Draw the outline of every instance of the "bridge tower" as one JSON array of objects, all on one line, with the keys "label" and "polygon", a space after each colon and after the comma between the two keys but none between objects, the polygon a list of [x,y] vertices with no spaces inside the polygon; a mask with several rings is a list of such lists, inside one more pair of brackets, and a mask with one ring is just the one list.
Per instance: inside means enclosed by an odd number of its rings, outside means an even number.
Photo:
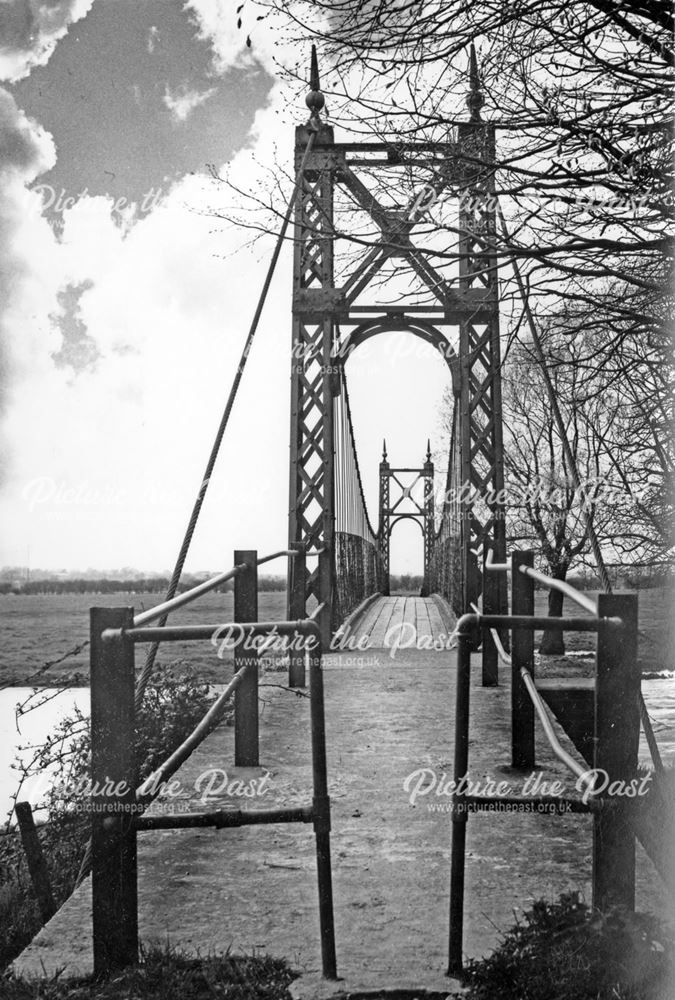
[{"label": "bridge tower", "polygon": [[[312,53],[308,122],[295,129],[295,166],[300,185],[295,218],[294,242],[289,527],[290,542],[333,553],[335,528],[334,483],[334,399],[340,381],[334,374],[369,337],[403,329],[434,345],[447,361],[452,379],[455,404],[454,441],[459,468],[452,469],[447,482],[459,487],[461,591],[453,603],[465,610],[477,599],[482,574],[475,572],[476,554],[492,548],[497,562],[505,559],[505,546],[498,284],[496,250],[495,149],[494,126],[481,120],[482,97],[474,48],[470,49],[468,116],[444,142],[335,142],[333,129],[321,118],[323,103],[315,49]],[[449,276],[426,246],[415,244],[416,230],[438,200],[455,203],[458,218],[454,273]],[[349,232],[341,233],[334,217],[336,195],[366,217],[375,233],[355,263],[355,244],[336,281],[336,242],[349,239]],[[363,181],[363,173],[398,169],[428,178],[412,205],[392,207]],[[335,572],[328,557],[307,575],[306,602],[330,602]],[[415,304],[387,302],[383,275],[395,265],[395,271],[415,282],[420,293]],[[451,576],[438,571],[444,550],[427,532],[424,567],[430,588]],[[486,612],[502,609],[506,593],[497,586]],[[446,496],[444,511],[457,508],[457,500]]]},{"label": "bridge tower", "polygon": [[431,458],[430,442],[427,442],[427,451],[424,464],[418,468],[392,468],[387,460],[386,440],[383,444],[383,453],[379,468],[379,514],[378,545],[383,578],[382,592],[386,597],[390,591],[390,543],[392,531],[395,525],[402,520],[412,520],[421,527],[424,551],[424,572],[421,596],[428,596],[430,592],[435,529],[434,490],[434,465]]}]

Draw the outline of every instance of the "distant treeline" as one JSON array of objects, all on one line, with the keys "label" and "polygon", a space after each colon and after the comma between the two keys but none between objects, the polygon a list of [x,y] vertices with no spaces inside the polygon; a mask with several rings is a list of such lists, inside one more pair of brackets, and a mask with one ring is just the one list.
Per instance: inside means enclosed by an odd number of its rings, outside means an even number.
[{"label": "distant treeline", "polygon": [[[126,580],[102,578],[98,579],[84,578],[62,579],[36,579],[20,583],[0,582],[0,594],[40,595],[51,594],[104,594],[127,593],[166,593],[170,582],[168,577],[151,577],[145,578],[136,577]],[[260,576],[259,581],[259,591],[286,591],[286,578],[281,576],[269,577]],[[178,590],[182,592],[203,582],[207,577],[193,577],[187,576],[181,581]],[[221,593],[233,591],[233,581],[229,580],[215,591]]]},{"label": "distant treeline", "polygon": [[[609,566],[608,573],[613,587],[624,590],[636,590],[666,587],[672,585],[675,579],[673,568],[669,566],[620,567],[616,566]],[[566,580],[579,590],[605,590],[601,578],[591,571],[587,570],[578,574],[571,573]]]},{"label": "distant treeline", "polygon": [[407,574],[398,575],[396,574],[390,574],[390,592],[401,591],[407,591],[418,592],[422,589],[423,579],[422,575]]},{"label": "distant treeline", "polygon": [[[29,595],[62,594],[167,593],[170,578],[153,576],[124,579],[90,578],[35,579],[23,582],[0,582],[0,595],[14,594]],[[613,585],[622,589],[636,590],[673,585],[673,570],[669,567],[644,567],[611,572]],[[392,593],[399,591],[417,593],[422,589],[423,576],[414,574],[390,574],[390,589]],[[581,590],[603,590],[602,582],[592,572],[579,573],[568,576],[568,582]],[[260,576],[258,589],[262,592],[282,592],[286,590],[286,576]],[[179,585],[179,593],[205,581],[209,577],[186,575]],[[233,581],[229,580],[216,590],[221,593],[233,591]]]}]

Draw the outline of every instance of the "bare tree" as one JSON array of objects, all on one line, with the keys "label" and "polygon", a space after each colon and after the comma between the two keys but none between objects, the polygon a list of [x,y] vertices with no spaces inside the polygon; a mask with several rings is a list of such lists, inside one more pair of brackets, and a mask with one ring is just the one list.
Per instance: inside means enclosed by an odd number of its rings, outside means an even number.
[{"label": "bare tree", "polygon": [[[564,412],[567,438],[572,450],[582,484],[581,491],[576,485],[552,409],[539,361],[527,344],[518,344],[513,348],[503,373],[505,429],[505,472],[508,516],[507,531],[512,542],[534,543],[552,578],[564,581],[571,566],[590,550],[589,516],[597,535],[606,542],[615,540],[613,505],[607,500],[614,493],[610,469],[604,453],[602,429],[609,419],[602,398],[589,399],[569,343],[562,341],[559,334],[545,339],[547,354],[566,355],[567,365],[551,365],[551,378]],[[564,653],[563,633],[556,631],[545,631],[540,648],[542,653]],[[548,598],[548,614],[557,617],[563,613],[563,593],[551,589]]]},{"label": "bare tree", "polygon": [[[584,475],[587,463],[601,463],[604,480],[613,483],[613,520],[605,539],[624,559],[666,561],[672,549],[672,297],[667,293],[673,278],[672,98],[673,90],[673,12],[666,0],[565,2],[481,0],[303,0],[260,0],[245,5],[240,17],[255,49],[255,17],[273,16],[288,40],[321,45],[322,81],[330,121],[352,133],[379,137],[392,147],[411,137],[453,142],[455,125],[467,120],[467,64],[470,44],[478,50],[483,105],[478,114],[496,130],[496,189],[505,220],[498,250],[502,302],[510,320],[510,332],[526,343],[520,327],[519,292],[510,265],[518,264],[529,305],[541,330],[557,329],[559,336],[547,339],[548,360]],[[434,266],[446,273],[457,265],[458,217],[440,201],[430,205],[416,228],[416,244]],[[535,519],[553,573],[583,541],[573,496],[559,509],[524,511],[531,528]],[[541,465],[558,455],[557,470],[565,467],[540,394],[529,414],[534,426],[517,440],[507,434],[507,463],[523,462],[526,441]],[[411,171],[406,183],[393,190],[386,169],[378,168],[369,179],[369,188],[386,204],[404,208],[419,189],[420,175]],[[380,238],[381,233],[355,229],[349,206],[336,206],[337,234],[359,250]],[[288,72],[305,88],[305,44],[297,66]],[[515,382],[509,406],[519,405]]]}]

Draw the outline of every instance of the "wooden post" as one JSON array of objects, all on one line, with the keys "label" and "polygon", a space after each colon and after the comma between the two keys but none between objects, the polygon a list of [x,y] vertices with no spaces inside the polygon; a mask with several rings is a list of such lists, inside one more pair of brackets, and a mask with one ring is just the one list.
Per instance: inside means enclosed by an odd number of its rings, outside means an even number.
[{"label": "wooden post", "polygon": [[50,881],[49,874],[33,817],[32,808],[29,802],[23,801],[15,803],[15,812],[26,857],[30,876],[37,900],[43,924],[47,923],[56,911]]},{"label": "wooden post", "polygon": [[[290,559],[290,572],[289,615],[291,621],[305,619],[306,568],[305,544],[301,542],[291,543],[290,548],[296,550],[298,554]],[[294,648],[300,645],[297,634],[292,637],[293,647],[290,652],[289,663],[288,683],[290,688],[305,687],[306,683],[304,648]]]},{"label": "wooden post", "polygon": [[[497,686],[499,682],[498,673],[498,655],[497,648],[489,628],[485,628],[482,633],[482,687]],[[484,566],[490,549],[486,548],[483,554],[483,601],[482,605],[484,614],[496,614],[500,613],[499,602],[499,580],[496,572]]]},{"label": "wooden post", "polygon": [[[600,618],[619,617],[624,625],[619,628],[602,623],[598,632],[595,696],[595,768],[606,773],[607,791],[614,781],[630,781],[636,776],[640,721],[639,702],[641,675],[637,660],[638,598],[633,594],[598,594],[598,614]],[[603,808],[594,815],[592,906],[603,911],[614,904],[635,909],[635,849],[634,834],[627,815],[627,801],[616,795],[607,794],[602,797]]]},{"label": "wooden post", "polygon": [[134,643],[121,637],[102,640],[103,630],[133,628],[133,608],[92,608],[90,612],[91,676],[92,879],[93,956],[95,976],[106,976],[112,971],[138,962],[137,876],[136,838],[134,819],[136,776],[135,756]]},{"label": "wooden post", "polygon": [[[534,707],[521,677],[520,670],[524,666],[534,678],[534,631],[515,628],[512,632],[511,706],[512,724],[512,767],[522,769],[530,769],[535,767],[534,724],[535,720]],[[534,615],[534,581],[520,570],[521,565],[533,567],[533,550],[515,551],[511,556],[512,580],[512,614],[516,616],[523,615],[530,616]]]},{"label": "wooden post", "polygon": [[[234,667],[235,673],[246,665],[250,665],[241,683],[235,692],[235,766],[259,767],[258,660],[257,652],[243,649],[244,639],[235,646]],[[238,623],[249,623],[258,621],[257,550],[234,550],[234,565],[245,564],[247,568],[235,575],[234,592],[234,621]]]}]

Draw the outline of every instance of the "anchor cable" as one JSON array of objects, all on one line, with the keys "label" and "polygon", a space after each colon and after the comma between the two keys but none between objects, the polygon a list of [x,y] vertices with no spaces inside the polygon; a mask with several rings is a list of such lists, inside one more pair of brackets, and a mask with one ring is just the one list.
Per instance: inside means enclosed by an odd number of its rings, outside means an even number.
[{"label": "anchor cable", "polygon": [[[171,600],[175,595],[221,445],[262,312],[284,240],[304,177],[304,169],[317,135],[315,129],[310,135],[297,173],[293,190],[290,197],[250,327],[222,416],[204,472],[167,591],[166,600]],[[155,661],[159,644],[154,642],[150,648],[136,686],[135,699],[136,709],[140,707]],[[161,617],[157,624],[162,628],[166,623],[168,614]],[[314,124],[310,122],[307,127],[312,128]]]}]

